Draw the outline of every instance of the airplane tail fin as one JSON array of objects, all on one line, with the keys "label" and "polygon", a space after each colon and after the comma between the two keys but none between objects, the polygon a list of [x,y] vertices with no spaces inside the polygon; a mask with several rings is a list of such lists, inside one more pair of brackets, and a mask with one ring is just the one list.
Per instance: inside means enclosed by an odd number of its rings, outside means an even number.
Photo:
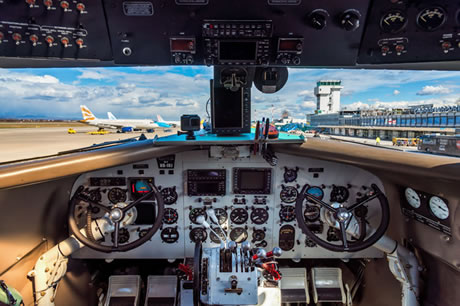
[{"label": "airplane tail fin", "polygon": [[112,120],[116,120],[117,118],[110,112],[108,112],[107,115],[108,115],[108,119]]},{"label": "airplane tail fin", "polygon": [[157,115],[157,118],[158,122],[164,122],[163,118],[159,115]]},{"label": "airplane tail fin", "polygon": [[83,121],[88,121],[97,119],[95,115],[90,111],[88,107],[84,105],[80,105],[80,108],[82,112],[83,117]]}]

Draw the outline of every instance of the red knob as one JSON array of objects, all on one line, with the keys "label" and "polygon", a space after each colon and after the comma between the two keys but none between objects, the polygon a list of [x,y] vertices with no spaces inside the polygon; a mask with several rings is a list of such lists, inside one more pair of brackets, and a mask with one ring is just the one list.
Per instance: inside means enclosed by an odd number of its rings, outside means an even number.
[{"label": "red knob", "polygon": [[45,41],[48,43],[49,47],[52,47],[54,40],[55,39],[51,36],[46,36]]},{"label": "red knob", "polygon": [[51,0],[44,0],[43,2],[45,6],[46,6],[48,10],[50,10],[52,5],[53,5],[53,1]]},{"label": "red knob", "polygon": [[85,7],[86,8],[84,4],[82,3],[77,3],[76,8],[79,12],[80,10],[80,12],[85,11]]},{"label": "red knob", "polygon": [[37,35],[33,34],[29,37],[29,40],[32,42],[33,46],[36,46],[37,42],[38,42],[39,38]]},{"label": "red knob", "polygon": [[15,42],[16,40],[16,44],[19,45],[22,38],[22,35],[18,33],[13,33],[12,37]]},{"label": "red knob", "polygon": [[64,10],[64,11],[68,11],[67,10],[69,7],[69,2],[65,1],[61,1],[60,4],[61,8],[65,9]]}]

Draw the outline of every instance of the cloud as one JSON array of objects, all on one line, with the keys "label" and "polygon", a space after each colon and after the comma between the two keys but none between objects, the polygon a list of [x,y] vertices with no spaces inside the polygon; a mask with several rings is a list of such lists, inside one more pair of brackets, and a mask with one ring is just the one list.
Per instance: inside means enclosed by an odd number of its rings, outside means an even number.
[{"label": "cloud", "polygon": [[448,94],[452,92],[452,90],[441,85],[439,86],[431,86],[427,85],[420,91],[415,94],[422,96],[427,95],[433,95]]},{"label": "cloud", "polygon": [[393,93],[393,95],[399,95],[400,93],[400,91],[398,90],[394,90]]},{"label": "cloud", "polygon": [[97,71],[87,70],[83,70],[81,75],[78,76],[78,79],[84,79],[101,80],[107,78],[106,76],[101,73]]}]

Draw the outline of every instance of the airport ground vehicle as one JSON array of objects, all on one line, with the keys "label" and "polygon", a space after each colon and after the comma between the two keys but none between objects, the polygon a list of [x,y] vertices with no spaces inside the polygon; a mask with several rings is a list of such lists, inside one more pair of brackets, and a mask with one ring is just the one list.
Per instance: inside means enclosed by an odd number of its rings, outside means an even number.
[{"label": "airport ground vehicle", "polygon": [[0,67],[61,67],[146,65],[157,66],[210,65],[214,70],[211,98],[211,134],[202,135],[174,135],[166,138],[150,139],[0,167],[0,263],[1,279],[19,291],[28,305],[162,304],[173,305],[260,305],[348,303],[354,305],[458,305],[460,280],[459,183],[460,164],[453,158],[397,151],[284,134],[273,140],[249,134],[252,83],[265,94],[280,90],[287,80],[288,67],[321,67],[425,69],[460,70],[457,29],[459,5],[457,1],[385,1],[215,0],[137,1],[100,0],[76,2],[0,1]]},{"label": "airport ground vehicle", "polygon": [[418,139],[416,138],[398,138],[394,137],[392,140],[393,147],[394,146],[417,146],[418,142]]},{"label": "airport ground vehicle", "polygon": [[441,135],[424,135],[419,138],[418,150],[430,153],[435,153],[456,156],[460,156],[460,136],[458,135],[451,136]]},{"label": "airport ground vehicle", "polygon": [[67,132],[69,133],[67,134],[76,134],[76,132],[73,128],[69,128]]}]

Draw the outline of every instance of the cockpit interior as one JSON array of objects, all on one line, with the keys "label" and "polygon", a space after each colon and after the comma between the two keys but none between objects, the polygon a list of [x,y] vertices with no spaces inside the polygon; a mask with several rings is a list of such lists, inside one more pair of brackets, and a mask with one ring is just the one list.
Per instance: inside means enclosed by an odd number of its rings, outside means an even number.
[{"label": "cockpit interior", "polygon": [[36,160],[0,165],[0,305],[180,305],[348,305],[424,305],[455,306],[460,302],[460,183],[459,158],[412,153],[280,133],[277,139],[268,138],[269,119],[250,125],[260,118],[251,118],[251,91],[273,94],[289,82],[289,68],[396,69],[415,70],[460,70],[460,2],[451,0],[351,0],[345,1],[293,0],[126,0],[0,0],[0,68],[166,66],[210,66],[214,76],[209,82],[211,123],[208,133],[200,133],[200,117],[185,114],[181,118],[181,132],[175,135],[101,147]]}]

